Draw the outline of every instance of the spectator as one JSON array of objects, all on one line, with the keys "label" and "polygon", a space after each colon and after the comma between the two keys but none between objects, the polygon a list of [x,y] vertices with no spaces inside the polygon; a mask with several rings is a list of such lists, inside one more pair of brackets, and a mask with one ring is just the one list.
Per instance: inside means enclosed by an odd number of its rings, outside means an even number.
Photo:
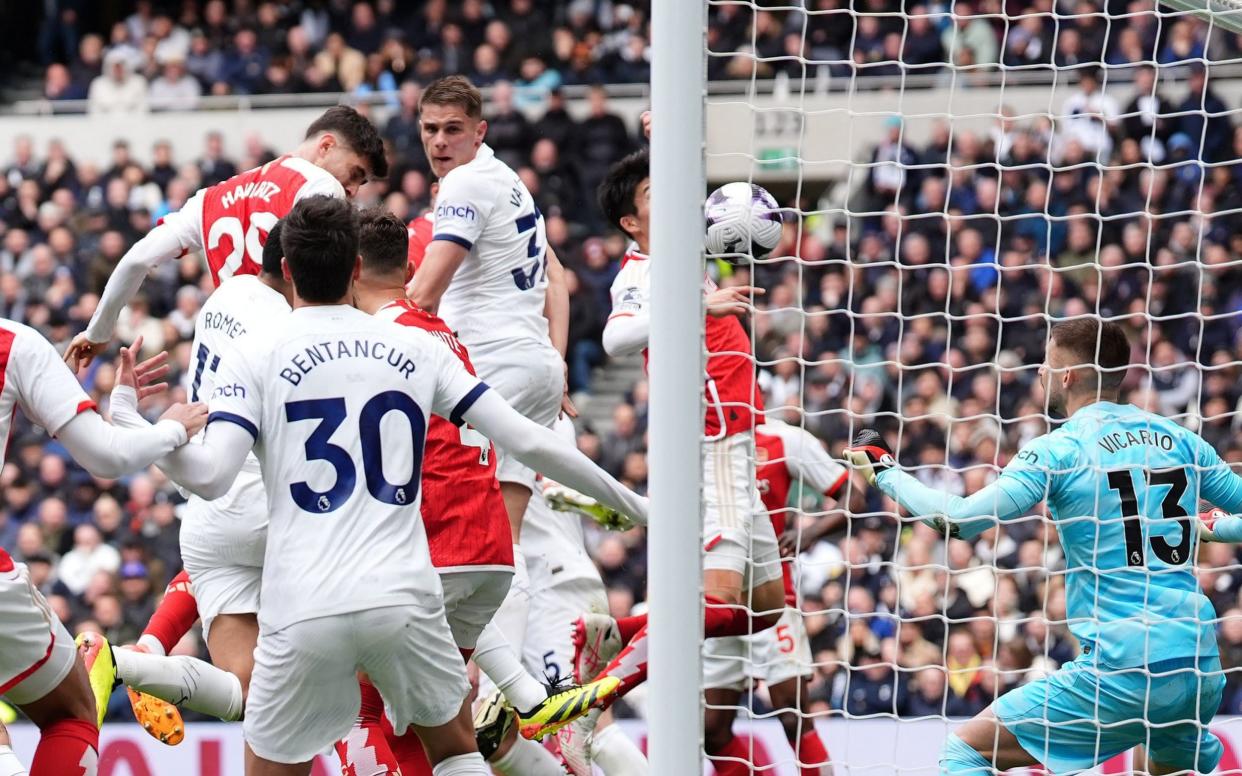
[{"label": "spectator", "polygon": [[197,80],[187,72],[184,60],[175,54],[169,54],[162,63],[163,69],[161,76],[151,82],[148,98],[151,108],[166,110],[193,110],[197,105],[201,92],[201,87]]},{"label": "spectator", "polygon": [[[73,545],[71,550],[64,555],[58,566],[58,580],[75,596],[83,593],[91,579],[100,571],[111,573],[116,572],[120,566],[120,554],[117,549],[103,542],[99,529],[94,524],[88,523],[76,527],[73,532]],[[51,499],[44,504],[59,503],[59,499]],[[63,502],[57,507],[63,509]]]},{"label": "spectator", "polygon": [[1064,118],[1064,139],[1077,141],[1091,158],[1107,159],[1112,149],[1111,133],[1120,112],[1116,100],[1101,90],[1098,71],[1087,69],[1080,71],[1078,91],[1070,95],[1062,105],[1061,114]]},{"label": "spectator", "polygon": [[1197,62],[1190,65],[1187,79],[1188,95],[1176,109],[1179,114],[1177,131],[1186,135],[1194,142],[1198,152],[1196,158],[1208,162],[1226,161],[1231,148],[1233,129],[1227,106],[1221,98],[1214,93],[1209,85],[1209,73],[1202,64]]},{"label": "spectator", "polygon": [[238,172],[236,165],[224,155],[222,134],[218,132],[208,132],[206,139],[205,153],[198,163],[198,168],[201,174],[201,186],[206,187],[230,178]]},{"label": "spectator", "polygon": [[908,25],[901,53],[901,61],[908,65],[920,68],[931,65],[937,66],[919,70],[918,72],[934,72],[946,61],[942,39],[933,26],[931,18],[925,5],[916,5],[911,7]]},{"label": "spectator", "polygon": [[575,155],[583,190],[590,192],[595,192],[610,166],[631,150],[632,142],[623,120],[609,109],[606,90],[597,86],[591,88],[588,95],[589,115],[579,126]]},{"label": "spectator", "polygon": [[45,76],[43,95],[45,99],[56,101],[63,100],[78,100],[86,98],[86,90],[72,80],[69,69],[62,64],[54,63],[48,66]]},{"label": "spectator", "polygon": [[522,107],[532,107],[541,106],[546,102],[548,94],[561,85],[561,76],[557,71],[549,69],[541,57],[529,56],[522,61],[519,72],[520,76],[515,83],[515,102]]},{"label": "spectator", "polygon": [[90,112],[94,114],[126,114],[144,112],[147,107],[147,83],[145,78],[133,72],[130,58],[121,50],[112,50],[104,58],[104,74],[97,77],[91,82],[88,97]]},{"label": "spectator", "polygon": [[998,62],[998,43],[996,34],[990,23],[985,17],[976,14],[976,7],[973,2],[958,0],[953,6],[952,23],[942,32],[942,46],[951,62],[960,66],[986,65]]},{"label": "spectator", "polygon": [[503,81],[496,84],[491,95],[491,105],[487,115],[488,129],[486,141],[495,152],[496,156],[512,168],[517,169],[525,164],[531,149],[532,133],[530,125],[525,116],[513,107],[514,89],[508,82]]},{"label": "spectator", "polygon": [[366,58],[361,52],[348,46],[340,33],[331,33],[327,38],[324,49],[315,56],[314,61],[315,68],[325,79],[334,79],[346,91],[353,91],[362,82],[366,72]]}]

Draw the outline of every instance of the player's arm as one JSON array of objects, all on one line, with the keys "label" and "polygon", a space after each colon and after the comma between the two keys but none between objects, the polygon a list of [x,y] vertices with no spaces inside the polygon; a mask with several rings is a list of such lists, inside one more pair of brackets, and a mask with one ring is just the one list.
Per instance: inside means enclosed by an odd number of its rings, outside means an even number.
[{"label": "player's arm", "polygon": [[611,290],[612,309],[602,335],[602,345],[608,356],[617,357],[640,352],[648,345],[650,333],[650,296],[645,277],[634,273],[627,275],[627,269],[623,267]]},{"label": "player's arm", "polygon": [[78,463],[95,476],[111,479],[143,469],[161,456],[182,445],[201,428],[206,419],[205,406],[174,404],[155,425],[146,424],[140,429],[122,429],[107,423],[95,410],[95,406],[50,343],[34,332],[19,335],[13,356],[22,366],[10,371],[18,389],[19,403],[27,417],[56,437]]},{"label": "player's arm", "polygon": [[[155,462],[175,484],[207,500],[218,498],[229,490],[257,439],[261,405],[252,379],[248,379],[243,358],[234,358],[223,366],[219,374],[219,384],[229,387],[228,396],[217,390],[212,399],[207,428],[200,443],[183,446]],[[137,414],[138,390],[151,381],[134,374],[132,357],[123,352],[121,373],[113,393],[113,405],[121,407],[121,412]]]},{"label": "player's arm", "polygon": [[1218,508],[1200,515],[1200,537],[1207,541],[1242,542],[1242,505],[1242,477],[1235,473],[1212,446],[1200,437],[1195,436],[1197,465],[1200,470],[1200,489],[1199,496]]},{"label": "player's arm", "polygon": [[415,274],[409,298],[417,305],[432,313],[437,312],[440,300],[448,288],[455,274],[481,235],[494,206],[495,192],[488,182],[473,171],[459,168],[448,173],[440,183],[435,202],[432,239],[426,250],[422,263]]},{"label": "player's arm", "polygon": [[480,383],[478,391],[467,396],[471,403],[451,421],[464,420],[524,464],[552,479],[594,498],[600,503],[618,510],[643,525],[647,524],[648,510],[647,499],[632,492],[593,463],[573,445],[557,436],[555,432],[526,418],[511,407],[496,393]]},{"label": "player's arm", "polygon": [[962,497],[933,489],[898,468],[890,450],[877,432],[867,429],[859,433],[851,447],[846,449],[846,457],[860,474],[915,517],[939,529],[947,522],[954,536],[967,540],[995,526],[998,520],[1003,522],[1026,514],[1046,496],[1050,478],[1044,436],[1027,445],[1006,468],[998,479],[968,497]]},{"label": "player's arm", "polygon": [[570,305],[568,288],[563,267],[552,248],[548,247],[546,251],[546,275],[548,282],[546,290],[544,316],[548,321],[550,341],[563,358],[567,355],[569,328],[569,313]]},{"label": "player's arm", "polygon": [[449,285],[457,270],[465,259],[471,246],[447,239],[435,237],[428,246],[421,265],[415,273],[409,297],[416,304],[423,309],[433,313],[437,312],[439,302]]},{"label": "player's arm", "polygon": [[146,276],[154,269],[169,260],[179,257],[184,251],[201,248],[199,229],[201,202],[201,192],[190,199],[180,212],[168,216],[126,252],[109,278],[94,314],[85,331],[75,336],[65,354],[65,360],[75,371],[90,364],[94,357],[105,350],[112,338],[117,320],[122,310],[134,297]]},{"label": "player's arm", "polygon": [[793,476],[824,496],[828,511],[817,518],[811,525],[804,528],[791,527],[780,539],[782,551],[787,554],[809,548],[825,536],[845,526],[850,514],[860,512],[865,506],[865,497],[861,487],[851,486],[849,470],[831,457],[817,438],[804,429],[793,427],[781,427],[779,434],[783,437],[787,468]]}]

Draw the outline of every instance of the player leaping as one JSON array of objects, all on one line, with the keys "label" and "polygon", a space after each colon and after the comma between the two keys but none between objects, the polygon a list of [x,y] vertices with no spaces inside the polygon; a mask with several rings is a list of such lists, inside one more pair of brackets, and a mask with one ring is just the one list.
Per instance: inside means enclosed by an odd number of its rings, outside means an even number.
[{"label": "player leaping", "polygon": [[[703,464],[705,637],[745,635],[775,625],[785,607],[779,547],[771,522],[766,519],[756,485],[754,431],[762,400],[754,375],[751,344],[737,316],[747,309],[747,294],[762,291],[745,287],[719,289],[705,276],[707,362],[704,384],[706,411],[702,449]],[[598,199],[606,216],[634,241],[612,286],[613,308],[602,339],[610,355],[645,352],[650,334],[650,265],[652,261],[699,261],[697,256],[650,257],[648,253],[650,236],[649,161],[646,151],[637,152],[616,163],[601,186]],[[598,675],[621,679],[618,693],[606,699],[608,704],[645,680],[647,671],[646,614],[615,621],[608,616],[588,615],[580,621],[576,638],[575,673],[580,682]],[[576,740],[584,745],[589,736],[579,735]]]},{"label": "player leaping", "polygon": [[1197,505],[1200,497],[1230,512],[1242,511],[1242,480],[1201,437],[1171,421],[1117,400],[1131,352],[1123,329],[1115,323],[1082,317],[1053,325],[1040,378],[1049,408],[1070,418],[1061,427],[1026,444],[994,482],[966,498],[940,493],[899,469],[880,433],[864,429],[846,454],[871,483],[913,515],[967,539],[1003,521],[1025,516],[1044,500],[1066,555],[1066,588],[1069,628],[1083,649],[1079,657],[1052,674],[1006,694],[948,738],[940,758],[941,773],[976,776],[1041,763],[1054,774],[1085,770],[1139,744],[1147,747],[1149,773],[1211,772],[1222,758],[1222,743],[1207,728],[1220,703],[1225,685],[1215,634],[1216,614],[1196,579]]},{"label": "player leaping", "polygon": [[172,478],[207,499],[225,493],[253,446],[261,458],[270,516],[259,619],[260,633],[245,722],[248,774],[308,774],[312,756],[347,733],[360,704],[355,669],[365,670],[386,699],[396,732],[416,728],[438,776],[463,776],[488,772],[475,747],[466,700],[464,668],[447,624],[422,522],[418,519],[423,441],[429,412],[469,423],[531,463],[619,509],[646,518],[646,501],[628,491],[547,430],[523,418],[475,377],[433,335],[380,320],[348,306],[358,265],[357,217],[344,202],[316,196],[299,202],[283,222],[282,248],[294,288],[294,311],[272,337],[247,342],[232,363],[222,363],[205,440],[159,462]]},{"label": "player leaping", "polygon": [[[229,721],[240,719],[254,664],[262,570],[268,526],[267,503],[258,459],[251,453],[226,496],[210,501],[191,494],[183,517],[180,538],[182,559],[193,594],[174,590],[175,599],[159,607],[179,614],[183,624],[178,628],[160,628],[162,640],[141,639],[136,652],[123,648],[114,652],[117,681],[129,686],[135,716],[147,731],[165,744],[179,744],[185,731],[180,715],[165,704],[173,703]],[[207,399],[214,391],[221,365],[232,360],[247,337],[267,337],[290,312],[292,288],[281,272],[280,222],[276,222],[262,251],[262,268],[259,276],[238,276],[215,291],[197,315],[186,388],[192,399]],[[123,359],[121,378],[111,397],[114,420],[124,427],[141,427],[146,423],[138,413],[137,391],[159,374],[160,356],[139,365],[135,376],[132,359]],[[215,668],[207,671],[186,656],[165,657],[167,650],[201,616],[204,637]],[[99,634],[89,634],[91,642],[106,642]],[[152,702],[148,695],[167,703]]]},{"label": "player leaping", "polygon": [[[521,414],[549,428],[561,410],[565,384],[564,350],[567,338],[568,300],[555,256],[547,247],[543,218],[522,180],[483,143],[487,129],[480,92],[463,76],[450,76],[431,83],[420,99],[420,132],[427,159],[439,182],[433,217],[433,236],[411,287],[410,300],[444,320],[469,351],[478,375]],[[496,618],[506,634],[521,634],[528,616],[528,577],[519,541],[522,518],[535,486],[535,472],[497,444],[497,474],[511,527],[515,572],[509,593]],[[510,675],[512,682],[500,688],[517,709],[528,710],[545,701],[547,690],[517,666],[508,645],[492,643],[484,632],[473,660],[491,676]],[[512,647],[521,653],[522,640],[511,635]]]},{"label": "player leaping", "polygon": [[381,138],[369,120],[348,106],[337,106],[329,109],[308,127],[304,140],[293,152],[195,193],[178,212],[168,215],[124,255],[107,282],[97,308],[86,330],[74,338],[64,358],[77,371],[108,347],[119,314],[137,292],[145,277],[156,267],[189,251],[203,251],[214,285],[234,275],[259,275],[262,263],[262,249],[270,229],[302,198],[315,195],[352,197],[365,181],[387,175],[387,163]]}]

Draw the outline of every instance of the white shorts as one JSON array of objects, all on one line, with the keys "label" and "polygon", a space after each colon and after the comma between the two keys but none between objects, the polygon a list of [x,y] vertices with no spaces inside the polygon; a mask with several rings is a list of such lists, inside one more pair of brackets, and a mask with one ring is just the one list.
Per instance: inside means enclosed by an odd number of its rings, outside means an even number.
[{"label": "white shorts", "polygon": [[604,586],[599,580],[575,579],[559,585],[537,586],[536,581],[547,573],[537,567],[546,565],[544,559],[527,559],[531,570],[532,590],[527,630],[522,657],[528,671],[552,684],[563,678],[572,678],[574,649],[572,639],[573,623],[585,613],[608,613],[608,601]]},{"label": "white shorts", "polygon": [[27,566],[17,562],[12,570],[0,574],[0,694],[10,703],[21,706],[41,699],[61,684],[73,668],[77,652],[72,636],[53,613],[44,597],[30,582]]},{"label": "white shorts", "polygon": [[508,593],[514,572],[489,569],[477,571],[454,571],[440,574],[444,595],[444,603],[447,621],[454,640],[459,649],[474,650],[480,634],[493,617]]},{"label": "white shorts", "polygon": [[[559,414],[564,390],[564,361],[549,342],[536,342],[532,340],[521,340],[514,342],[501,341],[470,346],[470,358],[480,379],[493,389],[523,416],[543,426],[551,427]],[[497,477],[499,481],[523,484],[535,492],[535,472],[497,447]]]},{"label": "white shorts", "polygon": [[755,477],[755,450],[753,434],[734,434],[719,440],[703,442],[704,562],[704,570],[730,570],[743,575],[745,588],[750,588],[783,578],[777,538],[759,494]]},{"label": "white shorts", "polygon": [[430,608],[412,604],[367,610],[300,621],[274,632],[260,632],[243,726],[245,740],[257,755],[269,761],[288,764],[307,762],[348,734],[361,707],[357,671],[365,671],[385,700],[388,713],[399,736],[412,724],[433,728],[447,723],[457,715],[469,691],[465,667],[449,629],[442,607]]},{"label": "white shorts", "polygon": [[762,681],[770,686],[803,677],[810,677],[813,673],[811,648],[801,613],[793,608],[786,608],[776,625],[753,635],[705,639],[704,648],[704,688],[745,690],[749,680]]},{"label": "white shorts", "polygon": [[263,561],[267,536],[267,498],[260,473],[243,469],[228,492],[219,499],[207,502],[194,496],[187,505],[180,534],[181,553],[185,570],[189,574],[206,638],[212,621],[220,614],[256,614],[259,607]]}]

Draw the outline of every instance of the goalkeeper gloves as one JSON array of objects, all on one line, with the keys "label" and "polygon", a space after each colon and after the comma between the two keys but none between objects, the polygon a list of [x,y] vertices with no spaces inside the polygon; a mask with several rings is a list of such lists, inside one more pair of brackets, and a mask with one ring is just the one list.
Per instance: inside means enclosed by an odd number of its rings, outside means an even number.
[{"label": "goalkeeper gloves", "polygon": [[853,468],[863,474],[869,484],[874,485],[879,474],[897,464],[892,452],[879,432],[873,429],[864,429],[858,433],[851,445],[845,449],[844,456]]},{"label": "goalkeeper gloves", "polygon": [[1221,541],[1216,535],[1214,531],[1216,522],[1220,519],[1228,516],[1228,513],[1218,508],[1213,508],[1207,511],[1199,513],[1198,518],[1198,528],[1199,538],[1201,542],[1216,542]]}]

